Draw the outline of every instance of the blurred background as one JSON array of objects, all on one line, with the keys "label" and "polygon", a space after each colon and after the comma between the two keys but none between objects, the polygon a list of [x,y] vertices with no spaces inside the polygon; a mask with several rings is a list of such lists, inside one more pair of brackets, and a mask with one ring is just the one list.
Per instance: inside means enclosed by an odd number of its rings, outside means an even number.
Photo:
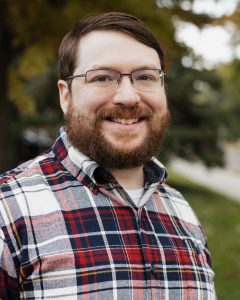
[{"label": "blurred background", "polygon": [[165,53],[167,91],[171,115],[171,125],[159,158],[170,167],[170,183],[180,189],[195,209],[206,230],[213,259],[213,267],[216,273],[216,283],[218,299],[240,299],[239,281],[240,282],[240,121],[240,0],[100,0],[0,0],[0,172],[4,172],[22,162],[35,156],[50,146],[63,122],[59,104],[57,86],[57,56],[58,48],[63,37],[78,19],[89,14],[111,11],[122,11],[136,15],[147,23],[159,41]]}]

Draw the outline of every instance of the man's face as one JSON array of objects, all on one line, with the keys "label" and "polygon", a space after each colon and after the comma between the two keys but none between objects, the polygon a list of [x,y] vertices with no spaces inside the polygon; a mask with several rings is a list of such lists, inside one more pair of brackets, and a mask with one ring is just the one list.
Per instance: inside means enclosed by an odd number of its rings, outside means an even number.
[{"label": "man's face", "polygon": [[[60,80],[58,84],[60,92],[61,106],[65,115],[67,132],[71,143],[80,151],[107,168],[129,168],[143,165],[148,160],[159,151],[159,146],[168,122],[168,114],[166,97],[164,87],[160,85],[158,89],[143,91],[135,88],[128,77],[124,76],[118,86],[111,88],[107,88],[92,86],[85,82],[84,77],[72,79],[71,92],[69,92],[66,82]],[[152,68],[161,69],[159,57],[155,50],[137,41],[128,35],[114,31],[94,31],[81,38],[78,50],[78,63],[73,75],[84,74],[87,70],[102,69],[112,69],[124,73],[130,73],[134,70],[142,68]]]}]

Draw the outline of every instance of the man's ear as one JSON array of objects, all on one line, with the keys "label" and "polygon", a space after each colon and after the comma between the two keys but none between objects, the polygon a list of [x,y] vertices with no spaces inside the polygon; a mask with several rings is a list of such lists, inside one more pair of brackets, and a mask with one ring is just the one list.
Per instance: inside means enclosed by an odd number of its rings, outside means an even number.
[{"label": "man's ear", "polygon": [[66,114],[68,109],[68,105],[69,105],[71,99],[71,95],[69,90],[67,82],[63,80],[58,80],[57,84],[59,92],[60,104],[62,110],[64,114]]}]

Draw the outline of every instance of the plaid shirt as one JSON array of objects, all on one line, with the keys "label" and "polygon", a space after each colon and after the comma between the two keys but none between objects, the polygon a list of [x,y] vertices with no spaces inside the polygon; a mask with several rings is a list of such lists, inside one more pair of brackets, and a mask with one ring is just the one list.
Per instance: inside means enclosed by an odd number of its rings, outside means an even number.
[{"label": "plaid shirt", "polygon": [[211,268],[209,253],[201,226],[189,205],[180,193],[165,184],[166,172],[163,166],[155,159],[145,165],[145,190],[138,209],[134,204],[126,192],[110,174],[95,162],[75,150],[68,142],[66,132],[61,128],[61,133],[51,150],[11,171],[1,176],[0,205],[0,299],[102,299],[106,300],[119,299],[143,299],[191,299],[215,299],[213,280],[214,274]]}]

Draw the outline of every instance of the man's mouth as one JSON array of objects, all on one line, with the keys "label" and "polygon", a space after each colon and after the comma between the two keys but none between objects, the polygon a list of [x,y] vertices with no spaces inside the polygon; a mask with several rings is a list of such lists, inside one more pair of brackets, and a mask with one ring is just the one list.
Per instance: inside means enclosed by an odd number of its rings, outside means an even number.
[{"label": "man's mouth", "polygon": [[117,124],[128,125],[132,125],[137,123],[141,123],[143,121],[147,121],[147,122],[151,120],[153,112],[152,111],[149,107],[142,107],[144,108],[138,107],[131,108],[121,107],[116,107],[118,108],[110,109],[102,109],[98,111],[97,119],[100,120],[104,120]]},{"label": "man's mouth", "polygon": [[133,118],[129,119],[119,118],[109,118],[110,121],[126,125],[130,125],[138,122],[142,119],[140,118]]}]

